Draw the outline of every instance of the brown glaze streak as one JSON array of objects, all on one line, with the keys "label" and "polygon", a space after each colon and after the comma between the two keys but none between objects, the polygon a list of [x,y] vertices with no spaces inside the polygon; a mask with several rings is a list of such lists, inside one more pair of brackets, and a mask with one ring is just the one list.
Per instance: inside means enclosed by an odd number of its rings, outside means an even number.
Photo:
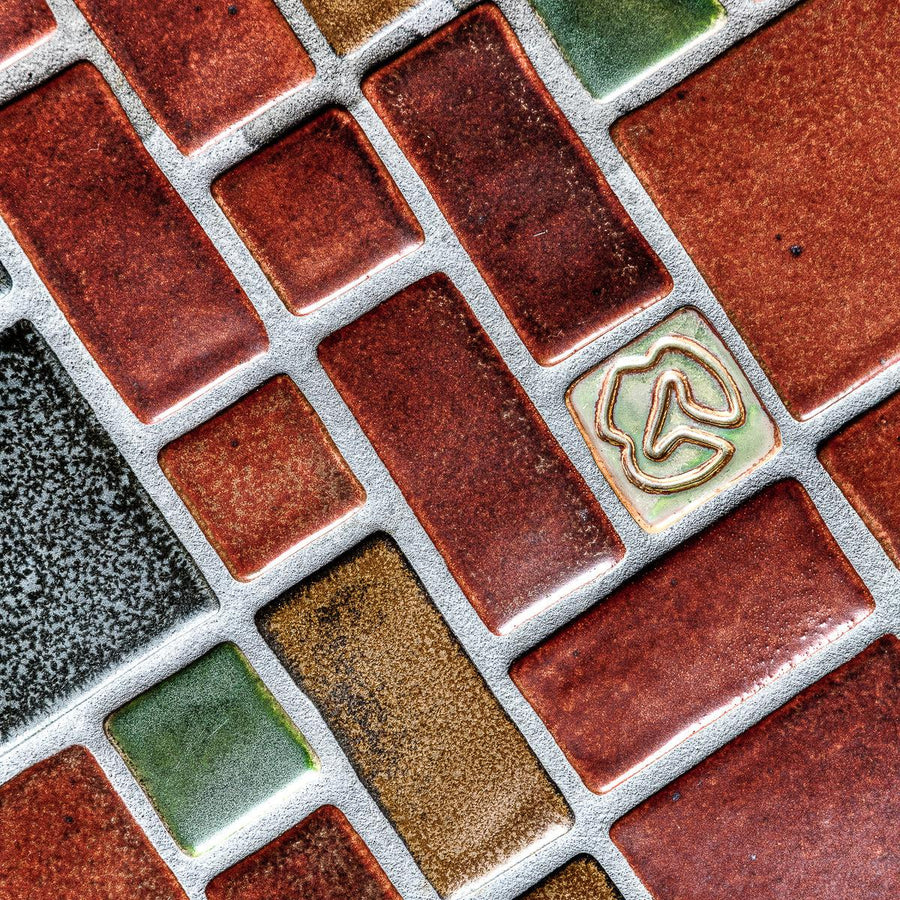
[{"label": "brown glaze streak", "polygon": [[320,360],[479,615],[495,634],[507,631],[572,589],[605,571],[623,557],[623,547],[598,504],[503,361],[458,291],[445,275],[438,274],[419,281],[326,339],[319,347]]},{"label": "brown glaze streak", "polygon": [[874,601],[827,530],[810,499],[797,482],[777,483],[677,550],[518,661],[511,669],[512,679],[539,714],[588,788],[601,794],[660,754],[668,745],[680,741],[873,612]]},{"label": "brown glaze streak", "polygon": [[600,867],[591,857],[582,856],[575,859],[523,895],[519,900],[623,900],[621,895]]},{"label": "brown glaze streak", "polygon": [[32,47],[50,35],[56,28],[55,18],[44,0],[0,0],[0,67],[13,61]]},{"label": "brown glaze streak", "polygon": [[87,63],[80,63],[0,110],[0,212],[70,323],[119,393],[142,422],[154,422],[232,370],[267,350],[268,342],[263,324],[212,243],[147,152],[99,72]]},{"label": "brown glaze streak", "polygon": [[545,88],[503,16],[494,5],[479,5],[367,79],[362,89],[424,181],[531,354],[544,366],[557,363],[625,318],[664,296],[671,288],[671,278],[629,218],[589,154]]},{"label": "brown glaze streak", "polygon": [[303,0],[304,5],[337,54],[346,54],[360,46],[403,13],[416,4],[416,0]]},{"label": "brown glaze streak", "polygon": [[900,793],[897,789],[897,773],[900,768],[900,642],[890,635],[820,681],[614,824],[610,835],[656,900],[733,900],[747,897],[771,900],[893,900],[900,896]]}]

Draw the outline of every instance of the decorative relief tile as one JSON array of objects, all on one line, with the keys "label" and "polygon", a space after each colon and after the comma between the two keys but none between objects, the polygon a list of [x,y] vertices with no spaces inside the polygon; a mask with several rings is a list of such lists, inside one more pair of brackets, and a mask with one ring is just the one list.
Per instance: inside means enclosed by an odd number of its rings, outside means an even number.
[{"label": "decorative relief tile", "polygon": [[51,35],[56,30],[56,21],[48,5],[42,0],[1,0],[0,5],[0,69],[12,63]]}]

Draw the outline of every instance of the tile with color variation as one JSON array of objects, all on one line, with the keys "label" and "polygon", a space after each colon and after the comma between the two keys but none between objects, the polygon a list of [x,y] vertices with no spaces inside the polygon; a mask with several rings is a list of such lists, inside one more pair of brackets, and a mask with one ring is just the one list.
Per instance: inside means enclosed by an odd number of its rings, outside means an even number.
[{"label": "tile with color variation", "polygon": [[30,767],[0,787],[0,896],[7,900],[187,900],[187,896],[125,806],[92,756],[84,748],[74,746]]},{"label": "tile with color variation", "polygon": [[582,856],[573,860],[523,895],[519,900],[623,900],[621,895],[598,864],[591,857]]},{"label": "tile with color variation", "polygon": [[323,806],[277,839],[216,877],[205,890],[208,900],[316,900],[401,900],[376,860],[342,813],[334,806]]},{"label": "tile with color variation", "polygon": [[534,755],[466,655],[394,542],[378,534],[263,609],[257,619],[260,630],[294,680],[315,704],[364,783],[402,837],[421,870],[443,897],[460,892],[489,877],[571,827],[570,812]]},{"label": "tile with color variation", "polygon": [[262,322],[212,243],[145,149],[100,73],[87,63],[78,63],[0,110],[0,213],[81,340],[129,407],[143,423],[158,420],[266,350],[269,345]]},{"label": "tile with color variation", "polygon": [[30,324],[23,321],[0,333],[0,543],[0,741],[53,712],[96,683],[115,667],[157,644],[178,626],[217,608],[211,590],[50,349]]},{"label": "tile with color variation", "polygon": [[152,116],[183,153],[194,153],[283,96],[308,82],[314,75],[314,65],[273,0],[156,0],[149,4],[136,0],[75,0],[85,16]]},{"label": "tile with color variation", "polygon": [[604,476],[633,517],[648,531],[662,531],[748,474],[779,451],[780,434],[733,356],[715,331],[697,310],[685,307],[579,378],[568,390],[565,402]]},{"label": "tile with color variation", "polygon": [[595,499],[500,356],[461,295],[445,275],[438,274],[419,281],[329,337],[319,347],[319,359],[479,615],[495,634],[508,631],[581,585],[605,572],[623,557],[623,547]]},{"label": "tile with color variation", "polygon": [[236,646],[226,643],[215,647],[199,659],[142,694],[111,715],[105,725],[109,737],[149,797],[172,836],[184,851],[193,856],[203,853],[249,821],[259,817],[283,792],[294,789],[308,774],[318,769],[318,763],[308,744]]},{"label": "tile with color variation", "polygon": [[239,580],[249,580],[353,514],[365,501],[365,492],[344,460],[313,408],[289,377],[283,374],[270,380],[215,417],[167,445],[159,455],[160,465],[232,575]]},{"label": "tile with color variation", "polygon": [[48,5],[42,0],[0,0],[0,67],[8,65],[49,37],[56,30],[56,21]]},{"label": "tile with color variation", "polygon": [[363,132],[350,114],[340,109],[330,109],[247,159],[212,183],[213,194],[283,301],[295,315],[308,313],[421,245],[425,239],[420,225]]},{"label": "tile with color variation", "polygon": [[879,0],[807,0],[661,97],[619,121],[612,130],[614,139],[795,417],[808,418],[900,357],[900,319],[890,286],[900,282],[900,190],[895,176],[900,164],[900,5]]},{"label": "tile with color variation", "polygon": [[415,6],[418,0],[302,0],[305,7],[336,53],[345,55],[359,48],[383,28],[393,22],[405,12]]},{"label": "tile with color variation", "polygon": [[796,481],[784,481],[772,486],[676,550],[516,662],[510,671],[513,681],[536,710],[589,789],[601,793],[611,789],[860,622],[874,610],[873,599],[826,528],[808,495]]},{"label": "tile with color variation", "polygon": [[618,821],[612,828],[612,837],[655,900],[731,900],[739,896],[771,900],[894,900],[900,893],[900,796],[898,792],[900,700],[900,643],[889,635],[811,687]]},{"label": "tile with color variation", "polygon": [[670,277],[610,189],[599,168],[545,88],[507,22],[496,7],[486,3],[465,14],[365,80],[363,91],[423,180],[529,351],[542,366],[557,363],[629,316],[666,295],[672,287]]}]

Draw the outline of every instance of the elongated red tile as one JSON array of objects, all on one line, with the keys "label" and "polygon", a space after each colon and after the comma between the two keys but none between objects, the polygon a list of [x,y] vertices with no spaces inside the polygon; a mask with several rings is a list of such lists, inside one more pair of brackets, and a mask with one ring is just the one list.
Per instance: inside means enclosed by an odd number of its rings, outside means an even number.
[{"label": "elongated red tile", "polygon": [[315,67],[273,0],[156,0],[149,4],[134,0],[75,0],[149,111],[184,154],[195,152],[274,101],[312,79]]},{"label": "elongated red tile", "polygon": [[0,212],[70,323],[131,410],[144,422],[156,421],[268,348],[264,326],[234,277],[193,216],[146,151],[99,72],[87,63],[79,63],[0,110]]},{"label": "elongated red tile", "polygon": [[820,681],[614,824],[611,835],[655,900],[733,900],[736,896],[769,900],[894,900],[900,893],[900,794],[897,790],[897,773],[900,766],[900,642],[890,635]]},{"label": "elongated red tile", "polygon": [[363,132],[349,113],[332,108],[233,168],[213,183],[213,195],[244,240],[286,306],[297,315],[308,313],[419,246],[424,240],[422,229]]},{"label": "elongated red tile", "polygon": [[891,288],[900,280],[900,199],[895,176],[900,164],[900,6],[878,0],[807,0],[661,97],[616,123],[612,136],[795,416],[805,419],[900,357],[900,322]]},{"label": "elongated red tile", "polygon": [[36,45],[48,37],[56,28],[55,18],[44,0],[1,0],[0,5],[0,67],[10,64]]},{"label": "elongated red tile", "polygon": [[470,11],[364,81],[363,90],[423,180],[530,352],[544,366],[557,363],[631,314],[664,296],[671,288],[670,277],[610,189],[596,164],[545,88],[499,9],[486,3]]},{"label": "elongated red tile", "polygon": [[785,480],[768,489],[658,563],[518,661],[511,670],[512,679],[539,714],[588,788],[603,793],[706,725],[867,616],[875,607],[870,595],[831,536],[801,485]]},{"label": "elongated red tile", "polygon": [[493,632],[503,633],[615,564],[623,555],[622,545],[592,494],[569,461],[455,287],[445,275],[438,274],[419,281],[323,341],[319,348],[320,360],[479,615]]}]

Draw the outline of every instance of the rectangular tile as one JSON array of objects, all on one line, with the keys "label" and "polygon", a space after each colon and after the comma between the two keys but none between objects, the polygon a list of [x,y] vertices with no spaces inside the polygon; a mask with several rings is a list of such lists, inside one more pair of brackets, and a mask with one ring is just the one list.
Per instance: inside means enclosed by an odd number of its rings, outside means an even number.
[{"label": "rectangular tile", "polygon": [[0,4],[0,67],[10,64],[51,35],[56,28],[56,21],[48,5],[42,0],[3,0]]},{"label": "rectangular tile", "polygon": [[438,274],[419,281],[326,339],[318,348],[321,362],[479,615],[496,634],[508,631],[580,585],[608,570],[623,556],[623,548],[600,507],[448,277]]},{"label": "rectangular tile", "polygon": [[303,4],[336,53],[345,55],[359,48],[378,32],[416,4],[418,0],[302,0]]},{"label": "rectangular tile", "polygon": [[593,858],[581,855],[553,873],[533,888],[521,896],[519,900],[622,900],[622,896]]}]

